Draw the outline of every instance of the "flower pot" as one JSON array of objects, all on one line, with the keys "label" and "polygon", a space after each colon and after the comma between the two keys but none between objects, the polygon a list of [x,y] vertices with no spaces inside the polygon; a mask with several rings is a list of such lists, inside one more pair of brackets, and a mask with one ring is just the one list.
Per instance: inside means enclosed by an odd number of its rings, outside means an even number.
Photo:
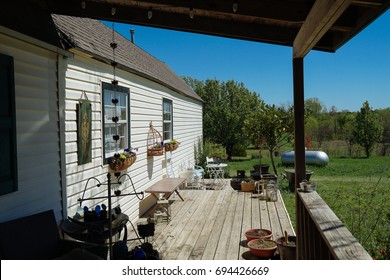
[{"label": "flower pot", "polygon": [[136,160],[137,157],[136,154],[132,154],[132,155],[122,160],[121,159],[117,159],[114,157],[111,158],[109,164],[109,169],[113,172],[119,172],[126,169],[132,165]]},{"label": "flower pot", "polygon": [[253,167],[255,171],[256,172],[260,172],[261,174],[265,174],[269,173],[269,167],[271,167],[267,164],[261,164],[257,165],[254,165]]},{"label": "flower pot", "polygon": [[275,241],[272,240],[254,239],[250,241],[249,241],[247,245],[247,246],[252,254],[259,257],[268,259],[272,257],[277,249],[277,245]]},{"label": "flower pot", "polygon": [[271,230],[265,229],[250,229],[245,232],[245,235],[248,241],[255,239],[265,239],[269,240],[272,238],[272,234]]},{"label": "flower pot", "polygon": [[296,260],[296,237],[294,236],[288,236],[288,243],[285,242],[285,237],[281,237],[275,240],[278,247],[278,249],[280,256],[281,260]]},{"label": "flower pot", "polygon": [[240,191],[241,189],[241,185],[242,179],[240,178],[232,178],[230,182],[231,187],[235,190],[236,190]]},{"label": "flower pot", "polygon": [[164,153],[164,149],[162,148],[151,148],[147,150],[147,156],[162,156]]},{"label": "flower pot", "polygon": [[178,148],[179,144],[177,143],[166,143],[164,147],[165,147],[165,150],[166,152],[171,151],[171,152],[176,150]]},{"label": "flower pot", "polygon": [[251,192],[255,191],[255,182],[243,182],[245,181],[241,182],[241,191],[246,192]]},{"label": "flower pot", "polygon": [[153,236],[155,231],[155,223],[151,222],[147,223],[142,223],[142,222],[137,224],[137,229],[140,236],[144,238],[147,237]]}]

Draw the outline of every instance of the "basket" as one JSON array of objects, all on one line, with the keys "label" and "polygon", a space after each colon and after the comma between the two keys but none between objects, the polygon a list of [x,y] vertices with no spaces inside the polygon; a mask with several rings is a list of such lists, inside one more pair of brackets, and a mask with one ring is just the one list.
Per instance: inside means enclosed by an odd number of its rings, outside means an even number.
[{"label": "basket", "polygon": [[148,149],[147,152],[147,156],[161,156],[165,153],[164,152],[163,148],[150,148],[152,149]]},{"label": "basket", "polygon": [[246,192],[254,192],[255,190],[255,182],[247,182],[243,181],[241,184],[241,191]]},{"label": "basket", "polygon": [[176,150],[179,146],[179,144],[177,143],[166,143],[165,146],[165,150],[166,152],[171,151],[171,152]]},{"label": "basket", "polygon": [[119,160],[112,157],[110,160],[109,165],[110,170],[113,172],[119,172],[126,169],[132,165],[136,160],[137,156],[134,154],[130,156],[123,160]]},{"label": "basket", "polygon": [[159,156],[163,155],[164,151],[164,149],[162,137],[160,133],[153,127],[152,122],[150,122],[147,140],[147,156]]}]

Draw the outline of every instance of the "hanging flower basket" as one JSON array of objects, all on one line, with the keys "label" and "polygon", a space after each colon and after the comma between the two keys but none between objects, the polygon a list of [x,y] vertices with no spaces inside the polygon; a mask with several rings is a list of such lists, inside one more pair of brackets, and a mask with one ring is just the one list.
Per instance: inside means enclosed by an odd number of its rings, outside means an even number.
[{"label": "hanging flower basket", "polygon": [[150,148],[152,149],[148,149],[147,154],[149,156],[161,156],[165,153],[164,152],[163,148]]},{"label": "hanging flower basket", "polygon": [[151,121],[148,133],[147,144],[147,155],[150,156],[161,156],[164,154],[164,150],[163,141],[160,133],[153,127],[153,126]]},{"label": "hanging flower basket", "polygon": [[167,152],[171,151],[171,152],[176,150],[179,146],[180,143],[176,140],[172,140],[172,141],[165,143],[164,148],[165,146],[165,151]]},{"label": "hanging flower basket", "polygon": [[112,172],[119,172],[126,169],[132,165],[136,160],[137,157],[135,152],[130,151],[130,149],[125,149],[124,153],[114,155],[114,156],[109,159],[109,167]]}]

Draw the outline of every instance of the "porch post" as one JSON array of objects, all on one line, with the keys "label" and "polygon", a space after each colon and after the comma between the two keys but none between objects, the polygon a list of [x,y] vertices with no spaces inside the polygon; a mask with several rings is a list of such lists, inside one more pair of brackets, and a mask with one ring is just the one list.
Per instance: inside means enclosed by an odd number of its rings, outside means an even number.
[{"label": "porch post", "polygon": [[[299,183],[304,179],[306,174],[305,165],[305,143],[304,114],[304,57],[298,58],[293,58],[293,72],[294,94],[294,118],[295,124],[294,129],[295,171],[295,192],[299,186]],[[296,224],[297,246],[297,259],[302,259],[302,249],[299,245],[301,238],[303,238],[301,230],[302,226],[302,218],[300,214],[297,192],[296,193]]]},{"label": "porch post", "polygon": [[305,179],[305,140],[304,117],[304,75],[303,71],[304,67],[304,58],[293,58],[293,68],[294,90],[294,109],[295,133],[294,137],[295,161],[295,188],[299,187],[300,182]]}]

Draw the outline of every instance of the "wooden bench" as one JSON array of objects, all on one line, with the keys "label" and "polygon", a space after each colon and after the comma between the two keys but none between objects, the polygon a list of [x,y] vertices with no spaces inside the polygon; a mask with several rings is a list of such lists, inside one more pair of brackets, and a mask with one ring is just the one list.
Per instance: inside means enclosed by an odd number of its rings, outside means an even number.
[{"label": "wooden bench", "polygon": [[186,179],[184,178],[165,178],[155,183],[144,191],[147,193],[151,193],[158,200],[160,199],[158,195],[156,194],[164,194],[164,198],[167,199],[175,192],[180,198],[183,202],[184,200],[182,197],[179,193],[178,188],[185,183]]}]

